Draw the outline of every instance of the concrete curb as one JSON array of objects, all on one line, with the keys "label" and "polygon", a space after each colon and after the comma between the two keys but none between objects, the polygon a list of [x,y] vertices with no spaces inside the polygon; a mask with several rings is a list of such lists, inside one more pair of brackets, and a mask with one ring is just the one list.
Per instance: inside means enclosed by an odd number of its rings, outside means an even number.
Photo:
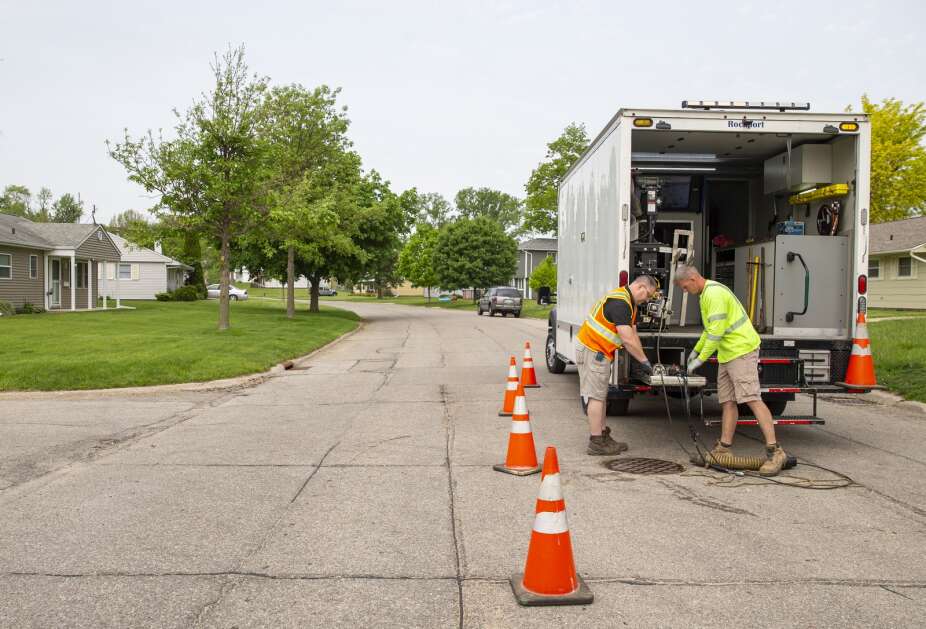
[{"label": "concrete curb", "polygon": [[366,322],[361,319],[357,328],[338,337],[305,355],[284,361],[264,372],[211,381],[134,387],[53,391],[20,391],[0,392],[0,401],[6,400],[72,398],[94,397],[102,395],[142,395],[161,392],[207,392],[249,388],[286,372],[284,365],[288,361],[297,365],[311,358],[320,352],[329,348],[364,329]]},{"label": "concrete curb", "polygon": [[865,398],[887,406],[896,406],[908,410],[912,410],[926,415],[926,403],[907,400],[901,396],[887,391],[872,391],[865,394]]}]

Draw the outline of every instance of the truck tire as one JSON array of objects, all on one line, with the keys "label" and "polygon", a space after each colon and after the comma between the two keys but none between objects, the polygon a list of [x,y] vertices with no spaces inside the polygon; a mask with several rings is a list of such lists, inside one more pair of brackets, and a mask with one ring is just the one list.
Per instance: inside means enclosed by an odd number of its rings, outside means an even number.
[{"label": "truck tire", "polygon": [[606,406],[606,416],[624,416],[628,415],[630,399],[628,397],[623,399],[609,399]]},{"label": "truck tire", "polygon": [[521,311],[515,311],[514,313],[514,317],[516,318],[520,318],[521,316]]},{"label": "truck tire", "polygon": [[567,364],[556,355],[556,347],[555,338],[552,334],[548,334],[545,351],[546,360],[546,364],[549,372],[555,374],[560,374],[564,373]]}]

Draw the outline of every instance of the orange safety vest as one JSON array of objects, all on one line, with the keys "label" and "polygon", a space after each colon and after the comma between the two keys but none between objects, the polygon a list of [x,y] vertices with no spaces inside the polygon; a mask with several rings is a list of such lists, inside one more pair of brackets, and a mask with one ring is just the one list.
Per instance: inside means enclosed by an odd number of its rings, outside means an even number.
[{"label": "orange safety vest", "polygon": [[604,306],[609,299],[617,299],[623,301],[631,307],[631,325],[635,325],[637,316],[637,309],[629,292],[625,286],[613,290],[608,293],[599,301],[588,315],[578,333],[578,341],[591,351],[603,353],[609,360],[613,360],[614,353],[623,346],[615,324],[608,321],[604,315]]}]

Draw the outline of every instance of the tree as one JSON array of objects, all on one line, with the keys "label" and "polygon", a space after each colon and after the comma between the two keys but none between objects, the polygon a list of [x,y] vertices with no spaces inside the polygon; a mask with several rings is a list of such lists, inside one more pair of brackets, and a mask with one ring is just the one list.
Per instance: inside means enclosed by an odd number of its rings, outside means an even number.
[{"label": "tree", "polygon": [[921,144],[926,132],[926,106],[922,102],[904,106],[901,101],[891,98],[886,99],[879,105],[862,96],[862,110],[871,117],[872,136],[871,157],[871,191],[870,210],[871,222],[876,223],[902,219],[914,214],[921,214],[926,208],[926,148]]},{"label": "tree", "polygon": [[470,187],[458,191],[455,198],[455,203],[460,216],[466,218],[486,217],[495,221],[507,232],[513,231],[520,226],[522,205],[520,200],[513,196],[503,192],[485,187],[477,189]]},{"label": "tree", "polygon": [[229,307],[230,259],[232,244],[266,215],[265,161],[267,152],[260,133],[262,106],[268,80],[250,74],[244,59],[244,48],[240,47],[216,56],[213,64],[214,86],[182,115],[177,112],[176,139],[167,141],[150,133],[138,139],[131,138],[126,130],[123,142],[110,147],[110,155],[125,167],[131,180],[160,195],[159,213],[175,218],[180,226],[208,237],[218,246],[220,274],[219,330],[229,329]]},{"label": "tree", "polygon": [[439,193],[419,193],[413,188],[404,192],[400,196],[401,201],[408,209],[413,222],[419,224],[427,224],[439,228],[451,220],[452,208],[451,204]]},{"label": "tree", "polygon": [[439,233],[434,256],[434,269],[438,282],[442,288],[454,290],[464,288],[485,288],[493,285],[506,284],[513,276],[517,262],[517,245],[514,239],[506,234],[498,223],[484,215],[473,219],[459,219],[445,226]]},{"label": "tree", "polygon": [[56,200],[52,207],[52,222],[59,223],[75,223],[79,222],[84,213],[84,208],[83,201],[79,200],[69,193],[65,193]]},{"label": "tree", "polygon": [[566,173],[590,145],[584,124],[570,123],[559,137],[547,145],[546,158],[532,172],[526,184],[525,214],[523,226],[525,230],[556,235],[558,231],[558,189]]},{"label": "tree", "polygon": [[184,232],[183,251],[177,258],[182,262],[193,267],[193,271],[186,278],[185,285],[191,286],[195,286],[200,298],[206,299],[207,293],[202,258],[203,258],[201,241],[199,235],[191,231]]},{"label": "tree", "polygon": [[297,256],[310,259],[316,256],[313,241],[330,239],[335,217],[318,215],[331,211],[327,200],[337,182],[333,180],[341,171],[338,166],[351,145],[346,135],[349,123],[344,109],[335,107],[339,89],[332,90],[324,85],[310,91],[299,85],[272,88],[264,104],[264,123],[262,131],[270,148],[270,165],[273,190],[269,219],[252,240],[260,252],[251,251],[252,263],[286,274],[287,317],[292,318],[295,313],[295,277]]},{"label": "tree", "polygon": [[557,268],[552,257],[548,255],[534,270],[531,275],[529,280],[529,284],[532,289],[536,290],[542,287],[549,287],[552,291],[556,291],[557,285]]},{"label": "tree", "polygon": [[32,214],[32,221],[46,223],[51,220],[53,203],[52,204],[53,195],[51,190],[46,187],[42,187],[36,197],[36,207]]},{"label": "tree", "polygon": [[18,185],[7,185],[0,197],[0,213],[8,214],[25,218],[30,218],[32,213],[31,208],[31,192],[26,186]]},{"label": "tree", "polygon": [[120,236],[133,243],[143,247],[154,248],[161,238],[159,232],[158,226],[149,222],[146,215],[138,211],[130,209],[112,217],[108,226],[107,230]]},{"label": "tree", "polygon": [[411,282],[415,287],[427,287],[427,298],[429,303],[431,296],[431,287],[438,284],[434,261],[434,254],[438,239],[439,230],[428,223],[419,223],[416,227],[415,231],[403,248],[399,256],[398,267],[399,273]]}]

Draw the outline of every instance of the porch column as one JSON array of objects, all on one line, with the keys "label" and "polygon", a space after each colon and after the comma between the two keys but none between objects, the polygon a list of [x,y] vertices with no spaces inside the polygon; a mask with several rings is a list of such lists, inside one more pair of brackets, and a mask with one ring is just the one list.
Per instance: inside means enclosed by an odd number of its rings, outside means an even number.
[{"label": "porch column", "polygon": [[76,252],[70,256],[70,279],[71,301],[71,310],[76,312]]},{"label": "porch column", "polygon": [[117,261],[116,266],[116,271],[114,275],[115,279],[116,295],[116,307],[118,310],[121,306],[121,291],[120,287],[121,283],[120,277],[121,273],[121,263]]},{"label": "porch column", "polygon": [[47,253],[43,253],[43,265],[44,269],[43,276],[44,293],[43,291],[44,309],[49,311],[50,299],[48,294],[49,290],[50,260]]},{"label": "porch column", "polygon": [[87,288],[88,292],[88,310],[92,310],[96,308],[96,303],[93,297],[93,270],[94,262],[92,258],[87,261],[88,275],[88,284]]}]

